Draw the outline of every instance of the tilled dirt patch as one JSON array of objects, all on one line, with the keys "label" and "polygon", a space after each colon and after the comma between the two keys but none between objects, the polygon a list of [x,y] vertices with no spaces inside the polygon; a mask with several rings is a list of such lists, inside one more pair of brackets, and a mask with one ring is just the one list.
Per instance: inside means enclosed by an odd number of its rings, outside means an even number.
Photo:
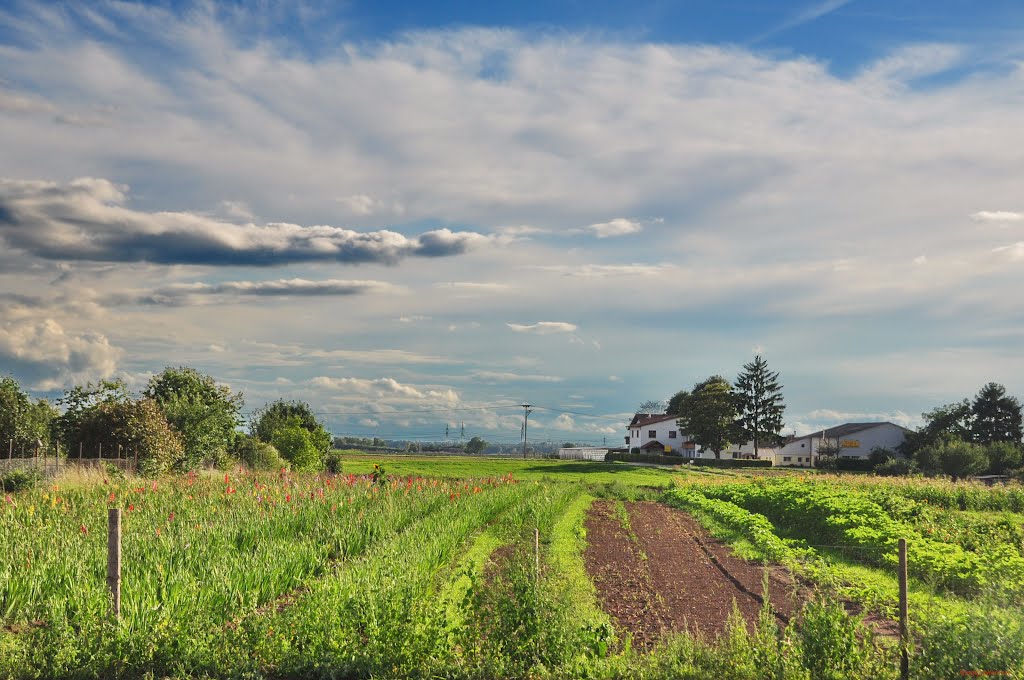
[{"label": "tilled dirt patch", "polygon": [[[747,623],[756,623],[762,604],[763,580],[766,568],[732,556],[728,548],[713,538],[686,513],[655,502],[626,503],[634,541],[614,512],[615,502],[599,501],[594,504],[586,522],[588,545],[583,557],[604,608],[620,627],[631,632],[635,646],[648,647],[665,633],[686,631],[709,640],[721,635],[735,603]],[[787,622],[797,606],[790,594],[792,582],[782,569],[767,568],[770,599],[780,624]]]}]

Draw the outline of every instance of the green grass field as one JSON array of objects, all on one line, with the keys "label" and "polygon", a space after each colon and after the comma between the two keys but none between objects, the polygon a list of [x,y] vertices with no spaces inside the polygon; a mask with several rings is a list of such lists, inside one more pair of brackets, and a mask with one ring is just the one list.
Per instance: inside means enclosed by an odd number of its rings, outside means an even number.
[{"label": "green grass field", "polygon": [[641,467],[624,463],[599,463],[584,461],[566,461],[546,459],[518,459],[460,456],[375,455],[354,451],[343,451],[343,470],[347,473],[370,474],[375,464],[384,467],[388,474],[456,479],[498,477],[511,474],[517,479],[533,481],[538,480],[577,482],[600,485],[616,483],[626,486],[664,488],[673,483],[673,479],[682,476],[707,476],[713,473],[667,468]]}]

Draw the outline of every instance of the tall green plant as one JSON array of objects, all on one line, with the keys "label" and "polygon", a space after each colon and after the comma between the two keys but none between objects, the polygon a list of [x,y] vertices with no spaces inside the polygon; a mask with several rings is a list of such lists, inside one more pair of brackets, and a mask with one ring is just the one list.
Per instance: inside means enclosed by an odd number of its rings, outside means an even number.
[{"label": "tall green plant", "polygon": [[782,439],[780,435],[783,425],[783,415],[785,408],[782,392],[782,385],[778,383],[779,374],[768,369],[767,363],[760,355],[756,355],[754,361],[745,364],[734,385],[734,389],[739,417],[737,421],[738,431],[745,440],[752,441],[756,458],[761,445],[775,446],[781,443]]}]

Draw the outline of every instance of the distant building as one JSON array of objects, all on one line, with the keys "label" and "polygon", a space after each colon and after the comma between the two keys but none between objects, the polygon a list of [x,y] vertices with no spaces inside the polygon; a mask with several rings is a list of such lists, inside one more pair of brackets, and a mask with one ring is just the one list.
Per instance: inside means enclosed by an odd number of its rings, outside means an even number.
[{"label": "distant building", "polygon": [[564,447],[559,449],[558,454],[559,458],[565,460],[586,460],[604,462],[609,449],[608,448],[588,447]]},{"label": "distant building", "polygon": [[830,446],[838,446],[840,458],[866,459],[874,448],[883,448],[895,451],[904,441],[909,430],[890,422],[868,422],[864,423],[847,423],[815,432],[804,436],[787,438],[785,444],[773,451],[774,465],[786,466],[811,467],[817,460],[823,442]]}]

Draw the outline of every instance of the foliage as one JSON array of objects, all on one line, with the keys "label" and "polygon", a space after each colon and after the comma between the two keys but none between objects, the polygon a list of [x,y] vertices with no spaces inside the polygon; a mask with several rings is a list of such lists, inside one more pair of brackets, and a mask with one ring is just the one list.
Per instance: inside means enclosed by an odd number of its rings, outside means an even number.
[{"label": "foliage", "polygon": [[261,441],[248,435],[240,434],[233,440],[232,455],[253,471],[279,471],[283,469],[288,469],[289,465],[276,448],[270,443]]},{"label": "foliage", "polygon": [[783,425],[783,415],[785,408],[778,372],[768,370],[767,363],[760,355],[756,355],[754,361],[745,364],[734,385],[738,415],[737,426],[742,441],[753,441],[755,456],[761,445],[770,446],[779,446],[783,440],[780,435]]},{"label": "foliage", "polygon": [[332,474],[339,474],[343,472],[343,458],[341,452],[333,449],[324,459],[324,466],[326,471]]},{"label": "foliage", "polygon": [[940,406],[922,414],[924,425],[917,431],[908,434],[904,442],[899,447],[901,453],[908,456],[915,454],[920,449],[935,445],[942,441],[952,439],[966,441],[970,440],[971,422],[971,408],[967,399],[962,401]]},{"label": "foliage", "polygon": [[680,390],[670,398],[666,406],[665,413],[674,415],[680,413],[686,401],[690,396],[690,392],[687,390]]},{"label": "foliage", "polygon": [[1007,395],[1005,387],[991,381],[980,389],[971,405],[971,441],[984,444],[995,442],[1007,442],[1020,443],[1022,439],[1022,408],[1020,402],[1014,397]]},{"label": "foliage", "polygon": [[273,433],[271,443],[284,459],[289,462],[294,471],[317,471],[323,469],[323,457],[320,450],[315,447],[311,433],[303,428],[296,425],[277,429]]},{"label": "foliage", "polygon": [[869,454],[868,461],[874,466],[881,465],[897,457],[897,454],[891,450],[883,447],[874,447]]},{"label": "foliage", "polygon": [[906,476],[919,473],[920,471],[915,462],[911,459],[907,459],[899,457],[895,457],[875,466],[874,473],[880,476]]},{"label": "foliage", "polygon": [[170,427],[156,402],[150,399],[141,399],[135,401],[113,402],[102,403],[88,414],[82,424],[82,430],[88,439],[108,442],[122,447],[125,457],[137,456],[140,473],[147,475],[153,475],[165,472],[184,458],[184,449],[180,436]]},{"label": "foliage", "polygon": [[23,447],[33,451],[40,440],[45,447],[49,440],[50,423],[55,415],[51,406],[44,400],[32,401],[28,394],[22,391],[19,385],[12,377],[0,378],[0,441],[7,443],[12,441],[15,449]]},{"label": "foliage", "polygon": [[637,413],[642,413],[651,415],[665,413],[666,403],[660,400],[645,400],[637,408]]},{"label": "foliage", "polygon": [[35,487],[42,479],[42,474],[36,469],[31,468],[21,469],[16,468],[0,475],[0,491],[9,492],[16,492],[21,491]]},{"label": "foliage", "polygon": [[244,402],[241,394],[233,394],[227,386],[217,384],[213,378],[189,367],[169,368],[151,379],[144,394],[159,405],[169,423],[181,436],[186,454],[177,464],[180,469],[190,470],[223,457],[231,444],[239,421],[239,412]]},{"label": "foliage", "polygon": [[482,453],[487,446],[487,442],[478,436],[475,436],[467,442],[465,449],[468,454],[476,455]]},{"label": "foliage", "polygon": [[917,451],[917,462],[924,471],[949,475],[954,482],[961,478],[980,473],[988,468],[989,462],[985,450],[982,446],[961,441],[953,440],[926,447]]},{"label": "foliage", "polygon": [[110,440],[101,432],[96,432],[88,427],[89,422],[95,419],[95,415],[100,406],[111,404],[122,404],[132,400],[126,384],[121,380],[109,381],[101,380],[95,386],[91,382],[84,386],[78,385],[67,391],[56,403],[64,408],[64,412],[56,419],[54,426],[59,438],[69,450],[81,446],[84,457],[98,457],[99,444],[109,444]]},{"label": "foliage", "polygon": [[332,437],[315,415],[307,402],[278,400],[256,411],[253,415],[251,426],[252,435],[263,441],[272,442],[276,431],[298,426],[310,433],[310,443],[318,451],[321,458],[327,455],[332,447]]},{"label": "foliage", "polygon": [[877,566],[893,567],[896,559],[895,548],[899,538],[907,538],[910,574],[940,588],[957,594],[971,596],[986,592],[998,593],[1005,601],[1019,603],[1024,602],[1024,555],[1012,544],[1004,542],[986,546],[984,551],[950,541],[942,535],[935,539],[935,527],[920,522],[924,509],[917,509],[913,501],[894,502],[857,488],[835,484],[798,482],[791,480],[772,480],[753,483],[690,487],[688,493],[698,492],[709,498],[729,501],[748,511],[763,515],[776,526],[785,526],[789,532],[816,544],[844,546],[858,559]]},{"label": "foliage", "polygon": [[54,408],[44,399],[33,401],[29,395],[22,390],[18,382],[10,377],[0,377],[0,442],[4,449],[11,449],[19,454],[23,447],[27,452],[34,452],[38,442],[45,448],[49,448],[51,435],[51,425],[57,414]]},{"label": "foliage", "polygon": [[1024,453],[1020,444],[1009,442],[993,442],[985,447],[985,453],[988,459],[988,472],[992,474],[1003,474],[1020,467],[1024,461]]},{"label": "foliage", "polygon": [[726,449],[735,437],[736,400],[730,384],[723,377],[715,375],[695,385],[689,398],[684,401],[677,423],[681,431],[686,433],[702,450],[711,450],[718,459],[722,450]]}]

